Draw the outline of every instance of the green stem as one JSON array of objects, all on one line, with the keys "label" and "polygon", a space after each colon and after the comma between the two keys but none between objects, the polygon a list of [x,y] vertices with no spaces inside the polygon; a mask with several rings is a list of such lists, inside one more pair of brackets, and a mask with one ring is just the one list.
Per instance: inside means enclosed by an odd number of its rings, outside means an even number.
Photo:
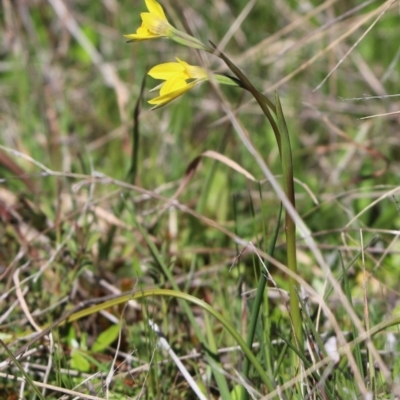
[{"label": "green stem", "polygon": [[[275,135],[281,158],[281,162],[284,179],[284,190],[288,199],[295,209],[295,197],[293,175],[293,168],[292,157],[289,134],[283,114],[278,95],[275,96],[275,108],[278,122],[278,126],[270,112],[268,104],[272,103],[264,95],[257,91],[249,80],[231,60],[222,53],[217,54],[227,65],[242,83],[242,87],[251,92],[271,124]],[[295,280],[289,276],[290,309],[293,327],[294,342],[300,351],[302,349],[303,343],[302,321],[298,299],[298,286]],[[296,244],[296,227],[294,222],[287,211],[285,228],[287,251],[287,263],[289,268],[292,272],[297,273]]]},{"label": "green stem", "polygon": [[[250,81],[231,60],[222,53],[217,54],[217,56],[223,60],[232,72],[236,75],[240,82],[240,86],[244,89],[250,92],[256,100],[263,112],[265,114],[273,129],[279,150],[281,155],[281,139],[279,130],[277,125],[270,111],[270,109],[276,114],[276,109],[272,102],[264,95],[257,90]],[[215,49],[217,47],[211,42],[210,42]]]},{"label": "green stem", "polygon": [[[292,155],[289,135],[278,94],[276,92],[275,99],[277,114],[278,124],[281,135],[282,151],[282,169],[286,194],[289,200],[295,209],[295,196],[293,174],[293,168]],[[290,308],[291,312],[291,316],[295,334],[295,342],[299,350],[302,351],[303,341],[302,321],[298,298],[298,285],[293,277],[289,277]],[[286,213],[286,224],[285,228],[287,252],[287,263],[288,267],[292,272],[297,273],[296,240],[296,226],[294,221],[288,213]]]}]

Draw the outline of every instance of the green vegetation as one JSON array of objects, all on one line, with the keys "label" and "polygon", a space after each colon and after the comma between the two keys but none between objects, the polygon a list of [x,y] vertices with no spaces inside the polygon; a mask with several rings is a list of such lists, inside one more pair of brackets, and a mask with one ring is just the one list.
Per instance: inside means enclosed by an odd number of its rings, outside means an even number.
[{"label": "green vegetation", "polygon": [[[398,176],[400,94],[399,2],[395,0],[358,2],[232,1],[204,2],[160,2],[166,17],[153,0],[147,0],[150,27],[135,34],[146,6],[143,1],[66,2],[61,0],[18,2],[2,0],[0,34],[0,398],[9,399],[283,399],[394,399],[400,396],[398,326],[400,322],[399,295],[400,214]],[[126,44],[125,33],[132,39],[158,38]],[[148,93],[163,80],[164,88]],[[170,67],[179,74],[170,80]]]}]

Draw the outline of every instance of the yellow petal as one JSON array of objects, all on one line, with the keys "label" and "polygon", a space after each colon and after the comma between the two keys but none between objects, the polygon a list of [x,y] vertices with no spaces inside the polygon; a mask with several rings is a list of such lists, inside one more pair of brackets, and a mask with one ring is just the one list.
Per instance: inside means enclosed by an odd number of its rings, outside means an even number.
[{"label": "yellow petal", "polygon": [[161,106],[170,102],[192,88],[194,86],[194,82],[189,84],[183,79],[179,75],[173,77],[165,82],[162,86],[160,90],[160,96],[150,100],[149,103],[154,105]]},{"label": "yellow petal", "polygon": [[165,21],[167,21],[164,11],[160,4],[159,4],[154,0],[145,0],[146,5],[149,12],[156,15]]},{"label": "yellow petal", "polygon": [[[150,69],[149,73],[148,71],[148,75],[149,75],[155,79],[167,80],[178,74],[183,74],[185,73],[185,69],[181,64],[173,62],[171,62],[169,63],[160,64]],[[188,79],[189,77],[185,78]]]},{"label": "yellow petal", "polygon": [[132,40],[145,40],[149,39],[158,38],[159,36],[160,35],[156,35],[150,32],[147,27],[143,24],[142,25],[142,26],[137,29],[136,33],[132,34],[127,34],[123,36],[125,37]]},{"label": "yellow petal", "polygon": [[160,92],[160,96],[159,96],[148,101],[149,105],[150,104],[156,105],[151,109],[155,109],[161,107],[177,98],[193,88],[195,86],[203,82],[206,79],[201,79],[188,83],[180,81],[177,77],[168,81],[168,85],[164,84]]},{"label": "yellow petal", "polygon": [[158,106],[157,108],[162,106],[172,101],[183,94],[190,89],[195,85],[192,83],[174,91],[168,93],[164,95],[160,95],[159,97],[149,100],[148,103],[151,104]]},{"label": "yellow petal", "polygon": [[160,37],[164,36],[168,37],[170,34],[172,29],[173,29],[171,25],[165,20],[160,18],[159,16],[152,13],[142,13],[141,16],[143,23],[144,27],[145,25],[151,34],[156,35]]},{"label": "yellow petal", "polygon": [[162,86],[160,90],[160,96],[166,95],[167,94],[171,92],[174,92],[183,88],[189,85],[180,75],[175,75],[170,79],[165,82]]}]

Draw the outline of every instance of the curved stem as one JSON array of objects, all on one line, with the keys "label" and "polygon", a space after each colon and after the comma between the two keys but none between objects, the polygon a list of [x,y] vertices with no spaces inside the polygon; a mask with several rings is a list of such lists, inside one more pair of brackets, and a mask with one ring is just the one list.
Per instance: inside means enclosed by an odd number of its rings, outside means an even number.
[{"label": "curved stem", "polygon": [[[283,114],[278,95],[275,96],[275,112],[277,117],[278,125],[272,116],[269,107],[270,101],[254,87],[250,81],[230,59],[220,52],[216,55],[222,59],[241,82],[241,87],[251,92],[269,121],[273,129],[279,150],[284,181],[284,190],[287,197],[293,207],[295,208],[295,197],[293,175],[293,168],[291,148],[289,134]],[[300,351],[302,350],[303,342],[302,322],[298,298],[298,285],[294,279],[290,277],[289,281],[290,303],[291,318],[293,326],[293,335],[295,344]],[[296,242],[296,226],[294,221],[287,211],[285,229],[287,253],[287,263],[289,268],[292,272],[297,273]],[[211,41],[212,46],[216,47]]]}]

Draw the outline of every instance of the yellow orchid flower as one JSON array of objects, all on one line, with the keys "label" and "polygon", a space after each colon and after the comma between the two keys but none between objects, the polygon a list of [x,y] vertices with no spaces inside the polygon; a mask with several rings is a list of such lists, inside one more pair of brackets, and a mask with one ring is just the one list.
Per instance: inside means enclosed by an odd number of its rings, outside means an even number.
[{"label": "yellow orchid flower", "polygon": [[141,13],[142,25],[137,29],[136,33],[124,35],[125,37],[134,41],[138,41],[151,39],[163,37],[170,37],[171,33],[174,28],[170,25],[165,15],[163,8],[154,0],[145,0],[146,5],[149,12]]},{"label": "yellow orchid flower", "polygon": [[156,0],[145,0],[146,6],[149,12],[141,13],[142,24],[135,33],[123,35],[130,40],[128,41],[140,41],[165,37],[169,38],[179,43],[192,48],[200,49],[212,52],[212,49],[206,46],[197,39],[173,27],[168,21],[161,5]]},{"label": "yellow orchid flower", "polygon": [[[209,72],[204,68],[197,66],[193,66],[177,58],[176,57],[177,62],[171,62],[158,65],[152,68],[148,73],[152,78],[160,80],[164,80],[165,82],[155,87],[152,91],[160,89],[159,96],[149,101],[149,104],[154,105],[153,109],[158,108],[172,101],[197,85],[209,79]],[[235,79],[224,75],[213,74],[214,79],[221,84],[236,86],[240,86]]]},{"label": "yellow orchid flower", "polygon": [[176,57],[177,62],[173,62],[161,64],[154,67],[147,74],[156,79],[166,81],[152,90],[160,90],[159,96],[149,101],[150,104],[155,105],[154,109],[160,107],[170,102],[200,83],[208,79],[208,73],[204,68],[190,65]]}]

